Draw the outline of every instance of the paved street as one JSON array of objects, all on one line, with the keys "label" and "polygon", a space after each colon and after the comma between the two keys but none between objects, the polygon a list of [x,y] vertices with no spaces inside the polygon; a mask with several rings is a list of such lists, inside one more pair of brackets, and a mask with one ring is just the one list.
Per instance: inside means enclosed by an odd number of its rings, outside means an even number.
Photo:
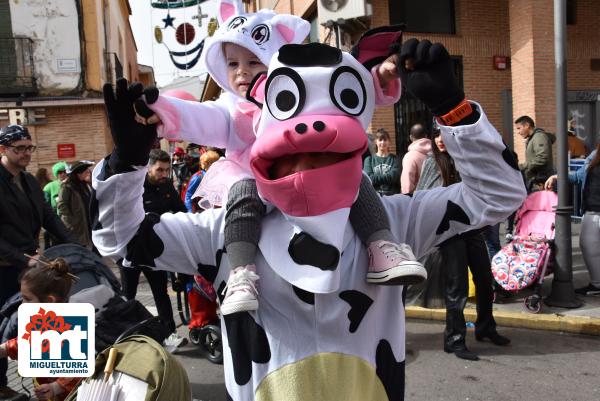
[{"label": "paved street", "polygon": [[[500,328],[499,332],[512,338],[512,345],[504,348],[495,346],[490,343],[477,343],[470,334],[468,344],[472,350],[480,354],[481,360],[477,362],[464,361],[442,351],[441,333],[444,326],[438,322],[410,320],[407,327],[406,401],[439,400],[494,401],[529,400],[560,401],[597,401],[600,397],[600,338],[545,331],[538,331],[510,328]],[[198,401],[226,401],[223,385],[222,367],[198,358],[193,346],[187,345],[179,356],[186,368],[193,386],[193,395]]]},{"label": "paved street", "polygon": [[[596,401],[600,399],[600,337],[585,336],[565,333],[500,327],[499,331],[512,339],[512,345],[505,348],[494,346],[490,343],[477,343],[471,334],[468,339],[469,347],[480,354],[481,360],[477,362],[466,362],[443,352],[441,336],[444,327],[442,322],[418,320],[408,320],[407,327],[406,401],[430,400],[501,401],[524,400],[565,401]],[[177,356],[187,370],[195,401],[226,401],[222,365],[215,365],[202,358],[200,350],[189,343],[178,352]],[[142,275],[137,298],[154,312],[153,301],[148,285]],[[21,380],[16,377],[16,363],[11,362],[11,387],[19,389]],[[187,336],[187,327],[181,326],[177,329],[180,335]],[[30,387],[30,383],[26,378],[24,384]],[[176,323],[181,323],[176,314]]]}]

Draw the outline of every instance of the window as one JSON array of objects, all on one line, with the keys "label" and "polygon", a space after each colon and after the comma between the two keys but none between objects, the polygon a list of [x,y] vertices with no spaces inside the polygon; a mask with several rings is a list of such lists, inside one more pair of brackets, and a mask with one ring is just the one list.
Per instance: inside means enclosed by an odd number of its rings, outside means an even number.
[{"label": "window", "polygon": [[566,3],[566,24],[569,25],[575,25],[576,23],[576,16],[577,4],[576,0],[567,0]]},{"label": "window", "polygon": [[394,24],[405,23],[407,32],[440,33],[455,34],[455,19],[454,0],[423,0],[419,1],[409,0],[393,0],[389,2],[390,23]]}]

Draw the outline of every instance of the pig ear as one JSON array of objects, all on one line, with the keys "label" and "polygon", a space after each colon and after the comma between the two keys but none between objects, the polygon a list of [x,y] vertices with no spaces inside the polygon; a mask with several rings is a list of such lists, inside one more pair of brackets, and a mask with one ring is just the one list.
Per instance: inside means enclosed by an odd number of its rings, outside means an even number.
[{"label": "pig ear", "polygon": [[310,23],[302,18],[290,15],[283,14],[274,16],[271,23],[275,31],[280,34],[284,43],[289,44],[293,43],[298,44],[304,40],[310,31]]},{"label": "pig ear", "polygon": [[229,18],[234,15],[238,15],[244,12],[243,6],[240,0],[220,0],[218,5],[218,9],[217,13],[219,25],[221,25]]},{"label": "pig ear", "polygon": [[400,23],[399,25],[385,26],[372,29],[364,33],[359,40],[356,45],[352,48],[351,53],[362,65],[369,70],[374,66],[382,62],[390,55],[398,52],[402,39],[402,31],[406,25]]},{"label": "pig ear", "polygon": [[268,72],[264,71],[259,73],[255,76],[250,84],[246,94],[246,98],[251,102],[262,108],[265,98],[265,89],[267,77],[267,73]]}]

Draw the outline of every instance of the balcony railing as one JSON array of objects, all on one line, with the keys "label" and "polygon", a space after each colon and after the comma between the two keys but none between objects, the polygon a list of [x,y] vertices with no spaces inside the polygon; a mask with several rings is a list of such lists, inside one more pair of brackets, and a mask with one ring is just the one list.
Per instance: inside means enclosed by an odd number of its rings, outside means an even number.
[{"label": "balcony railing", "polygon": [[117,79],[123,77],[123,68],[118,57],[116,53],[112,52],[105,52],[105,63],[107,82],[111,82],[114,85]]},{"label": "balcony railing", "polygon": [[33,41],[28,38],[0,38],[0,96],[11,96],[25,94],[31,94],[37,91],[34,73],[33,50]]}]

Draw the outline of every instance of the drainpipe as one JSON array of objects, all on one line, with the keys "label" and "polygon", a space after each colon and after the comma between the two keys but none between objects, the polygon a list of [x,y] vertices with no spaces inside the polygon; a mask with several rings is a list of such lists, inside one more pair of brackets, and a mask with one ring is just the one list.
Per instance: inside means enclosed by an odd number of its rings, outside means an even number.
[{"label": "drainpipe", "polygon": [[569,203],[568,158],[568,142],[566,130],[567,125],[566,82],[567,75],[565,50],[566,46],[566,0],[554,0],[554,30],[555,64],[556,106],[557,158],[558,190],[558,205],[556,209],[555,237],[556,261],[551,293],[544,301],[547,305],[565,308],[577,308],[582,306],[582,302],[576,298],[573,285],[571,232],[571,216],[573,208]]}]

